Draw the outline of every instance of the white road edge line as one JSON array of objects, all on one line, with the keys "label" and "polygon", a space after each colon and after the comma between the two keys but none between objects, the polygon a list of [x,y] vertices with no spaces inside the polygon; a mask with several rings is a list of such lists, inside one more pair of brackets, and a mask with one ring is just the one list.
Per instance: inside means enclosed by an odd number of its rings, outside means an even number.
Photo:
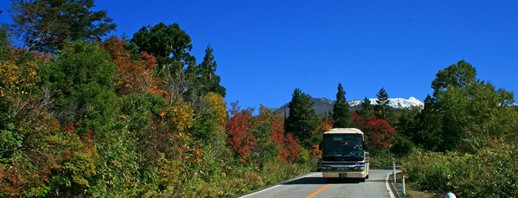
[{"label": "white road edge line", "polygon": [[318,174],[321,174],[321,172],[316,172],[318,173],[312,173],[298,177],[294,179],[286,181],[282,183],[265,189],[249,194],[240,197],[243,198],[247,197],[257,194],[273,189],[281,186],[285,183],[288,183],[292,181],[300,179],[306,177],[310,177],[314,176]]},{"label": "white road edge line", "polygon": [[278,187],[282,185],[275,185],[275,186],[261,190],[253,193],[242,196],[240,197],[243,198],[248,197],[253,195],[261,193],[265,191],[273,189]]},{"label": "white road edge line", "polygon": [[386,177],[386,182],[385,182],[387,190],[388,190],[390,198],[395,198],[395,197],[390,187],[389,182],[389,177],[391,173],[388,173]]}]

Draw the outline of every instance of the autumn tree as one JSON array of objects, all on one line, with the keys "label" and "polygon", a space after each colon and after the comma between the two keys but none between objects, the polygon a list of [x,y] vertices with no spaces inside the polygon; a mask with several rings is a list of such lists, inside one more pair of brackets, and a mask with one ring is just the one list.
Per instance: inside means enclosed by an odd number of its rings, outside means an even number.
[{"label": "autumn tree", "polygon": [[205,100],[203,104],[208,111],[202,116],[193,121],[193,126],[188,130],[195,138],[204,142],[212,142],[216,137],[221,129],[224,125],[227,118],[227,114],[226,110],[227,106],[222,96],[218,94],[213,92],[209,92],[204,98]]},{"label": "autumn tree", "polygon": [[91,41],[106,35],[109,32],[115,29],[116,25],[112,22],[113,20],[107,16],[107,12],[103,10],[97,11],[93,11],[94,5],[94,0],[65,0],[61,1],[49,0],[36,0],[32,1],[18,0],[12,0],[13,4],[13,25],[14,33],[22,37],[28,50],[35,50],[45,52],[56,52],[64,47],[66,43],[81,40],[87,40]]},{"label": "autumn tree", "polygon": [[158,86],[161,83],[154,77],[156,66],[156,62],[154,57],[145,52],[141,52],[137,54],[133,54],[131,51],[127,49],[128,42],[115,37],[111,37],[102,43],[102,48],[109,53],[111,58],[117,67],[117,72],[115,76],[115,87],[118,95],[124,95],[132,93],[152,93],[160,95],[165,95],[164,91],[160,90]]},{"label": "autumn tree", "polygon": [[337,90],[338,89],[336,96],[336,102],[334,103],[332,116],[334,121],[333,123],[333,127],[336,128],[342,128],[351,127],[351,120],[350,116],[349,105],[346,99],[345,94],[346,94],[343,88],[341,82],[340,84],[339,82]]},{"label": "autumn tree", "polygon": [[313,104],[309,95],[304,93],[298,88],[294,90],[292,95],[292,99],[289,104],[289,115],[285,122],[285,128],[288,133],[290,133],[299,138],[299,142],[306,147],[310,147],[315,144],[318,144],[319,140],[319,137],[316,132],[316,128],[318,124],[318,118],[314,109],[312,108]]},{"label": "autumn tree", "polygon": [[252,113],[251,109],[241,110],[237,105],[237,103],[233,103],[232,106],[230,119],[227,122],[225,126],[227,135],[227,143],[234,152],[240,157],[240,161],[243,163],[248,162],[250,153],[256,149],[256,140],[252,133],[255,127],[251,121],[252,117]]},{"label": "autumn tree", "polygon": [[388,149],[395,142],[396,138],[396,134],[397,132],[395,128],[386,120],[378,118],[375,116],[371,116],[367,118],[363,118],[360,114],[353,113],[353,120],[356,126],[365,133],[370,146],[376,149]]}]

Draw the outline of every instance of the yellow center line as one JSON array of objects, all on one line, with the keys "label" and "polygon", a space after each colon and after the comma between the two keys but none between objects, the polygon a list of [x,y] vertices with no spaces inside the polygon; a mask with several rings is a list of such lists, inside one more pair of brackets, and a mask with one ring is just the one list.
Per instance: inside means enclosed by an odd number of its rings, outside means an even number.
[{"label": "yellow center line", "polygon": [[310,194],[305,197],[306,198],[310,198],[316,195],[321,192],[327,188],[332,184],[330,183],[322,187]]}]

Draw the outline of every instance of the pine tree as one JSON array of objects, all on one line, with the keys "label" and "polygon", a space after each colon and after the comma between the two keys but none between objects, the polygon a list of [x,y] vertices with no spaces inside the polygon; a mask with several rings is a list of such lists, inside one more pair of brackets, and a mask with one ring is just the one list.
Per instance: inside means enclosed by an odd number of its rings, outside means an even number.
[{"label": "pine tree", "polygon": [[94,0],[62,0],[58,1],[52,0],[37,0],[29,1],[13,0],[14,19],[13,32],[18,33],[23,39],[29,50],[34,50],[46,52],[56,52],[62,49],[65,44],[75,41],[84,40],[92,41],[105,35],[116,28],[116,24],[112,23],[113,20],[107,16],[107,12],[103,10],[93,12]]},{"label": "pine tree", "polygon": [[142,27],[138,32],[134,34],[131,42],[138,46],[138,50],[146,52],[156,57],[157,62],[159,69],[159,73],[161,76],[175,74],[186,67],[191,66],[195,64],[195,57],[189,53],[192,49],[191,38],[176,22],[171,25],[167,25],[163,23],[158,24],[153,26]]},{"label": "pine tree", "polygon": [[304,93],[298,88],[294,90],[291,101],[289,104],[289,116],[285,122],[285,126],[286,132],[290,133],[298,137],[301,144],[307,147],[318,143],[316,136],[316,128],[318,124],[318,119],[317,115],[315,111],[312,107],[313,103],[310,96]]},{"label": "pine tree", "polygon": [[358,114],[364,116],[362,117],[367,118],[373,115],[374,115],[374,108],[372,104],[371,103],[370,99],[369,99],[366,97],[365,97],[361,104],[361,109],[357,111]]},{"label": "pine tree", "polygon": [[217,64],[214,57],[213,53],[213,49],[209,44],[205,51],[205,55],[203,59],[203,62],[195,67],[188,67],[188,71],[195,74],[193,75],[196,76],[198,85],[200,87],[202,95],[209,92],[213,92],[225,97],[226,93],[225,87],[221,86],[220,81],[220,76],[216,75]]},{"label": "pine tree", "polygon": [[347,102],[345,95],[346,94],[341,83],[339,83],[338,86],[338,91],[336,95],[336,101],[333,107],[333,115],[332,113],[333,121],[333,127],[336,128],[343,128],[350,127],[351,125],[351,115],[349,109],[349,105]]},{"label": "pine tree", "polygon": [[383,119],[389,119],[392,113],[389,105],[389,97],[385,89],[383,88],[381,88],[378,93],[377,96],[377,103],[374,107],[375,112],[377,117]]}]

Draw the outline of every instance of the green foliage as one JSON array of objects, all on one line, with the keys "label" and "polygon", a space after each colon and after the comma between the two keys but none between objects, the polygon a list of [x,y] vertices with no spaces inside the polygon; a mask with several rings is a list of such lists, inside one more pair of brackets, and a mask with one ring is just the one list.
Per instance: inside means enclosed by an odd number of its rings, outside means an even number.
[{"label": "green foliage", "polygon": [[9,123],[5,129],[0,129],[0,163],[4,163],[8,162],[14,152],[20,149],[23,145],[23,139],[25,138],[16,132],[16,127],[13,123]]},{"label": "green foliage", "polygon": [[313,103],[310,96],[304,93],[299,89],[295,89],[292,98],[291,102],[289,104],[289,117],[285,121],[285,126],[286,132],[291,133],[295,136],[299,138],[299,140],[304,147],[311,147],[311,146],[319,143],[318,140],[312,139],[316,134],[316,129],[318,125],[319,121],[317,116],[315,112],[312,108]]},{"label": "green foliage", "polygon": [[392,153],[387,149],[375,148],[369,148],[370,158],[370,166],[373,167],[392,167],[394,162],[395,162],[400,165],[398,158]]},{"label": "green foliage", "polygon": [[516,118],[514,111],[510,105],[514,100],[513,93],[500,89],[496,90],[492,84],[477,80],[475,68],[465,61],[459,61],[458,63],[450,66],[445,69],[438,72],[437,77],[432,83],[434,90],[433,97],[427,97],[424,109],[419,116],[419,120],[414,130],[417,134],[412,134],[415,142],[429,149],[441,151],[458,149],[469,152],[473,152],[487,144],[488,137],[493,138],[497,138],[507,134],[514,133],[518,123],[514,122]]},{"label": "green foliage", "polygon": [[66,47],[56,61],[51,63],[44,67],[42,72],[45,77],[44,83],[54,94],[56,105],[54,112],[63,125],[68,124],[78,125],[77,129],[80,134],[85,134],[88,129],[95,130],[99,130],[110,123],[114,122],[115,110],[115,93],[113,83],[115,68],[114,64],[110,60],[108,54],[95,45],[84,41],[79,41],[71,44]]},{"label": "green foliage", "polygon": [[385,89],[383,88],[381,88],[378,93],[377,96],[377,104],[375,105],[374,106],[375,115],[379,118],[387,120],[391,120],[392,118],[392,113],[393,113],[389,105],[389,97]]},{"label": "green foliage", "polygon": [[360,110],[358,110],[355,112],[365,118],[367,118],[374,115],[374,107],[371,103],[369,99],[366,97],[365,97],[361,104],[361,106]]},{"label": "green foliage", "polygon": [[116,25],[112,23],[112,19],[108,17],[106,11],[93,11],[94,4],[94,0],[65,0],[61,1],[51,0],[36,0],[32,1],[18,0],[12,0],[14,9],[13,28],[20,34],[29,50],[35,50],[45,52],[56,52],[64,48],[66,43],[81,40],[93,40],[104,36],[109,32],[115,29]]},{"label": "green foliage", "polygon": [[412,142],[404,137],[397,135],[395,144],[390,148],[391,153],[392,153],[400,157],[408,155],[412,150],[414,146]]},{"label": "green foliage", "polygon": [[349,105],[346,99],[345,94],[346,94],[343,88],[341,82],[340,84],[339,82],[337,90],[338,89],[336,96],[336,101],[333,107],[333,111],[332,116],[334,121],[333,123],[333,127],[336,128],[344,128],[351,127],[352,123],[351,118],[351,114],[349,110]]},{"label": "green foliage", "polygon": [[213,50],[209,44],[205,51],[205,55],[203,59],[202,63],[196,66],[191,66],[187,68],[187,72],[193,73],[196,78],[196,83],[197,83],[196,87],[200,87],[200,94],[204,95],[210,92],[213,92],[225,97],[226,93],[226,89],[220,84],[220,76],[216,75],[217,64],[214,59]]},{"label": "green foliage", "polygon": [[8,34],[6,28],[4,27],[0,24],[0,61],[8,61],[11,56],[10,41],[8,38]]},{"label": "green foliage", "polygon": [[412,108],[408,108],[402,109],[398,116],[396,127],[398,134],[403,135],[401,136],[411,137],[414,129],[416,128],[416,123],[419,115],[421,111],[421,107],[410,107]]},{"label": "green foliage", "polygon": [[518,178],[515,173],[518,169],[518,164],[515,159],[518,149],[515,144],[511,144],[501,141],[493,142],[494,147],[488,147],[480,150],[476,153],[472,154],[463,154],[452,152],[445,154],[418,151],[412,154],[404,165],[404,170],[408,177],[409,181],[413,182],[420,188],[424,190],[430,190],[444,192],[453,192],[457,195],[463,197],[514,197],[518,196],[518,186],[515,185]]},{"label": "green foliage", "polygon": [[157,58],[157,62],[159,66],[159,72],[164,75],[177,73],[180,70],[189,65],[195,64],[195,58],[188,53],[192,50],[191,37],[175,23],[171,25],[165,25],[164,23],[160,23],[153,26],[143,27],[136,33],[133,36],[131,42],[136,44],[138,46],[140,51],[145,51],[150,54],[153,55]]}]

